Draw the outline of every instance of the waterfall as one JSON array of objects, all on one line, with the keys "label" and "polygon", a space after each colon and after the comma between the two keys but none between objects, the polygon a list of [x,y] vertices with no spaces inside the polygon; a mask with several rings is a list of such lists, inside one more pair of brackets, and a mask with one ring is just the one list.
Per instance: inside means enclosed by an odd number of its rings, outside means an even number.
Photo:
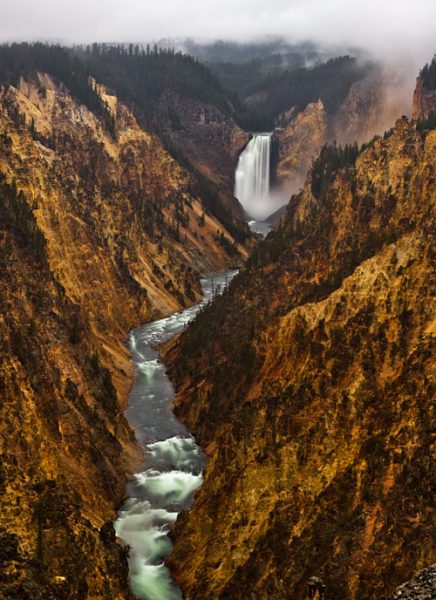
[{"label": "waterfall", "polygon": [[238,199],[242,205],[248,216],[259,221],[263,221],[267,217],[274,211],[274,207],[270,197],[270,167],[271,133],[254,134],[252,138],[240,156],[235,176],[235,189],[234,194]]}]

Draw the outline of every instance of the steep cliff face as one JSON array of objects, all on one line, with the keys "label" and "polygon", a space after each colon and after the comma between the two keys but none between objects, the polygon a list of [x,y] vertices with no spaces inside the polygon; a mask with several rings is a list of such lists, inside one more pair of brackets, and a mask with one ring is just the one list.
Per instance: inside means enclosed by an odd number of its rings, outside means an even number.
[{"label": "steep cliff face", "polygon": [[92,333],[89,319],[71,299],[50,270],[46,241],[24,197],[2,181],[0,185],[0,257],[2,274],[0,280],[0,387],[2,400],[0,411],[0,486],[1,490],[0,549],[0,597],[5,598],[128,598],[126,558],[115,540],[110,520],[116,504],[123,495],[124,480],[133,461],[139,459],[130,431],[122,416],[109,371],[103,367],[98,357],[98,343]]},{"label": "steep cliff face", "polygon": [[[163,149],[158,139],[141,129],[130,112],[102,87],[101,92],[115,118],[115,133],[112,137],[98,119],[84,106],[79,105],[47,76],[40,75],[36,83],[22,81],[19,89],[11,87],[2,91],[2,110],[0,122],[2,138],[0,169],[10,183],[13,179],[33,210],[39,226],[46,238],[50,267],[70,298],[93,316],[91,324],[95,334],[104,344],[113,361],[126,354],[119,341],[125,334],[131,324],[176,310],[199,297],[198,274],[220,269],[235,262],[244,251],[216,219],[207,213],[199,197],[195,196],[195,182]],[[217,231],[223,234],[217,239]]]},{"label": "steep cliff face", "polygon": [[413,84],[406,80],[405,76],[393,70],[387,74],[371,77],[355,83],[351,87],[348,95],[335,116],[332,128],[332,136],[340,143],[362,143],[369,140],[374,136],[382,133],[393,126],[398,116],[410,114],[410,95]]},{"label": "steep cliff face", "polygon": [[10,598],[128,598],[125,556],[115,541],[111,521],[122,496],[127,475],[141,458],[122,414],[132,376],[125,342],[130,327],[150,319],[179,309],[200,298],[199,275],[237,263],[247,252],[201,202],[197,182],[163,148],[157,137],[141,129],[130,111],[102,86],[96,86],[108,109],[104,120],[76,101],[62,84],[41,73],[14,86],[0,88],[0,251],[2,266],[0,281],[0,386],[2,396],[0,442],[1,453],[0,596]]},{"label": "steep cliff face", "polygon": [[292,199],[280,227],[265,240],[225,295],[204,311],[166,353],[178,391],[175,410],[195,434],[209,457],[204,483],[190,512],[181,516],[175,528],[176,545],[169,564],[189,599],[212,598],[307,598],[311,578],[318,577],[324,582],[327,599],[386,598],[400,583],[434,560],[434,546],[431,540],[432,499],[431,488],[431,384],[431,352],[434,323],[431,300],[432,221],[435,199],[436,131],[421,135],[406,119],[401,119],[386,140],[378,139],[345,168],[331,171],[328,162],[322,159],[302,192]]},{"label": "steep cliff face", "polygon": [[303,112],[297,114],[282,115],[278,122],[283,127],[283,131],[276,133],[279,150],[279,159],[277,167],[277,178],[289,193],[294,193],[302,187],[313,160],[318,154],[322,145],[335,141],[340,144],[363,143],[393,126],[398,115],[410,113],[410,91],[403,75],[393,71],[384,75],[378,73],[352,84],[346,98],[334,114],[326,111],[322,102],[309,105]]},{"label": "steep cliff face", "polygon": [[417,79],[413,100],[413,117],[417,119],[421,117],[428,118],[430,114],[436,112],[436,90],[430,84],[426,82],[424,77],[420,76]]},{"label": "steep cliff face", "polygon": [[164,134],[172,147],[179,148],[195,167],[217,183],[221,184],[229,190],[233,187],[234,172],[237,162],[237,158],[239,153],[250,139],[250,135],[235,124],[232,118],[221,111],[215,106],[179,95],[173,92],[166,92],[162,97],[156,110],[157,125]]},{"label": "steep cliff face", "polygon": [[285,188],[289,194],[296,192],[303,184],[315,156],[317,156],[329,137],[328,116],[320,99],[317,103],[309,104],[304,111],[295,116],[292,111],[282,117],[283,131],[273,134],[278,147],[278,159],[275,171],[276,178]]}]

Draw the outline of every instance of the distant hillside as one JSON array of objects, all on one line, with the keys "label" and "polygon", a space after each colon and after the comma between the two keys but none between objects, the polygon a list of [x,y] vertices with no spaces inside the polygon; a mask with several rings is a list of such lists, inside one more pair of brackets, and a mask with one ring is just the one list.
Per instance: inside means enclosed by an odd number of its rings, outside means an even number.
[{"label": "distant hillside", "polygon": [[[298,44],[292,44],[280,38],[276,38],[268,41],[260,42],[241,43],[228,41],[218,40],[214,42],[201,44],[191,39],[175,42],[176,47],[179,47],[191,55],[206,63],[243,63],[248,61],[261,60],[267,60],[275,56],[286,56],[293,57],[293,61],[296,66],[302,66],[309,60],[324,60],[326,56],[325,51],[318,49],[313,43],[309,42]],[[175,43],[168,40],[167,44]]]},{"label": "distant hillside", "polygon": [[292,108],[298,112],[304,110],[309,103],[317,102],[320,98],[330,113],[337,111],[353,84],[368,77],[377,66],[369,62],[364,63],[355,58],[348,56],[338,57],[319,64],[308,61],[313,66],[304,66],[308,63],[301,57],[301,64],[293,60],[292,55],[275,55],[264,59],[253,60],[243,63],[227,63],[209,64],[210,68],[220,79],[224,86],[228,87],[238,98],[238,116],[240,124],[247,129],[258,130],[272,130],[280,114]]}]

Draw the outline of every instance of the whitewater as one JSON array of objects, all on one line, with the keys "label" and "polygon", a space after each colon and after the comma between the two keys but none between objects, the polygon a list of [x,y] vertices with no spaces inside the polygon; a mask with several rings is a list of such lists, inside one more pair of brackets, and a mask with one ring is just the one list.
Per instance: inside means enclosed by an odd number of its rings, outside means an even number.
[{"label": "whitewater", "polygon": [[263,235],[269,230],[269,226],[265,223],[266,219],[287,202],[288,198],[279,191],[271,192],[270,175],[272,133],[253,133],[251,139],[239,157],[237,168],[235,174],[234,194],[241,204],[249,219],[249,224],[252,230]]},{"label": "whitewater", "polygon": [[175,394],[174,389],[166,373],[165,366],[158,358],[157,347],[183,329],[204,303],[209,301],[215,293],[223,290],[238,271],[215,275],[212,279],[202,279],[203,298],[202,302],[183,311],[135,329],[130,335],[130,349],[135,368],[135,380],[130,395],[126,416],[144,453],[144,464],[127,486],[127,499],[122,506],[114,523],[116,535],[128,549],[129,579],[132,592],[142,600],[180,600],[183,596],[164,563],[172,548],[168,534],[180,511],[188,509],[191,505],[195,491],[202,485],[205,456],[188,430],[180,423],[171,410],[171,404]]}]

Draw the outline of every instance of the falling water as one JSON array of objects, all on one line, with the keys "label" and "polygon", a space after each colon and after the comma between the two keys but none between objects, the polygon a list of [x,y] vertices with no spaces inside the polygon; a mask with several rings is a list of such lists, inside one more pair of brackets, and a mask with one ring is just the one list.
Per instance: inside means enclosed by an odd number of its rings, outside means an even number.
[{"label": "falling water", "polygon": [[[199,309],[200,304],[134,330],[130,337],[130,346],[136,370],[136,377],[129,399],[129,404],[126,416],[145,455],[144,465],[127,488],[128,498],[121,508],[114,524],[116,534],[129,549],[129,578],[132,591],[140,600],[181,600],[182,595],[164,562],[172,547],[168,534],[180,511],[189,508],[195,492],[202,484],[205,461],[204,455],[189,432],[177,419],[171,411],[171,402],[174,396],[174,390],[165,372],[165,365],[159,360],[156,347],[180,331]],[[223,289],[237,272],[233,272],[202,281],[204,296],[202,304],[211,298],[218,289]]]},{"label": "falling water", "polygon": [[249,216],[259,221],[263,220],[274,211],[271,203],[270,192],[270,169],[271,135],[269,132],[264,134],[254,134],[252,138],[240,156],[235,176],[235,195],[238,199]]}]

